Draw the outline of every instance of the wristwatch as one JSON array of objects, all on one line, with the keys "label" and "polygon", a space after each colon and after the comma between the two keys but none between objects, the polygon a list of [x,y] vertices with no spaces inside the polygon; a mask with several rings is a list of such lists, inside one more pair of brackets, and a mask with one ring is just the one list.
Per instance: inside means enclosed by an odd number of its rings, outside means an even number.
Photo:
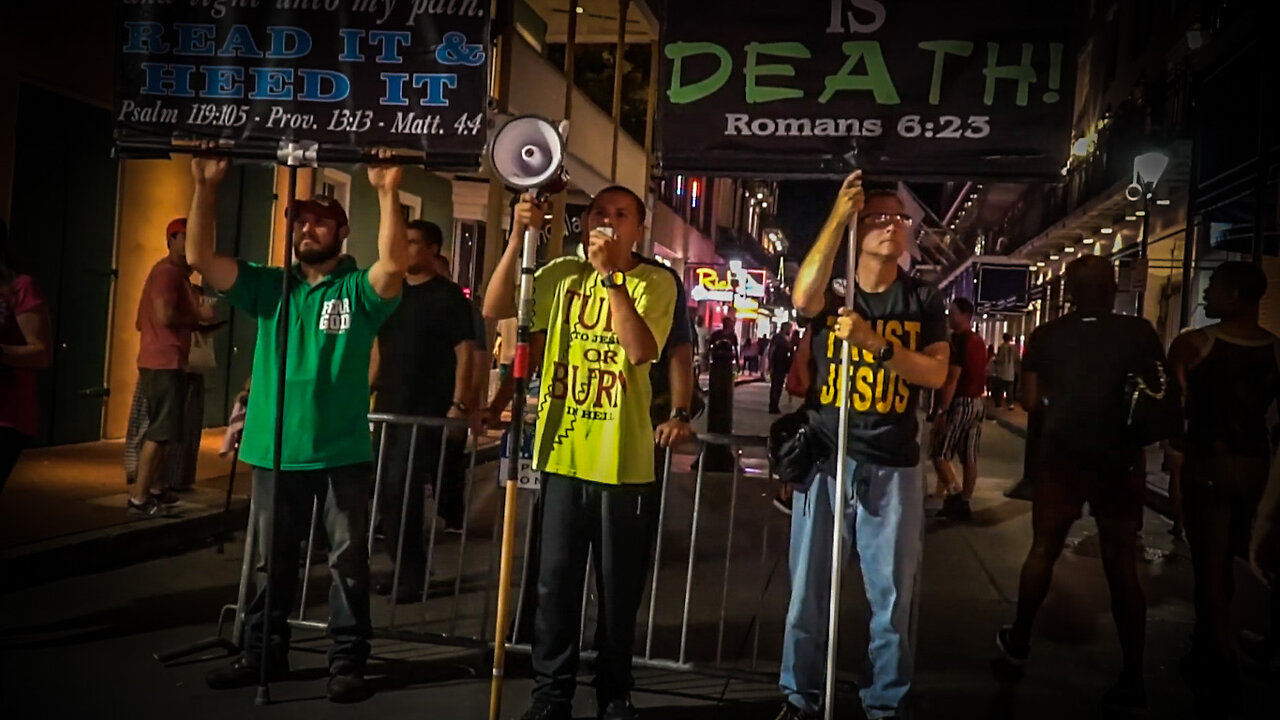
[{"label": "wristwatch", "polygon": [[625,286],[625,274],[619,270],[614,270],[601,275],[601,283],[603,287],[610,289]]},{"label": "wristwatch", "polygon": [[674,408],[671,413],[670,418],[686,423],[690,422],[691,417],[687,408],[679,407],[681,408]]},{"label": "wristwatch", "polygon": [[886,342],[884,346],[876,353],[876,359],[878,363],[883,364],[887,363],[894,357],[895,351],[895,344],[891,342]]},{"label": "wristwatch", "polygon": [[463,412],[467,412],[469,410],[469,406],[465,402],[459,401],[453,401],[450,407],[454,407]]}]

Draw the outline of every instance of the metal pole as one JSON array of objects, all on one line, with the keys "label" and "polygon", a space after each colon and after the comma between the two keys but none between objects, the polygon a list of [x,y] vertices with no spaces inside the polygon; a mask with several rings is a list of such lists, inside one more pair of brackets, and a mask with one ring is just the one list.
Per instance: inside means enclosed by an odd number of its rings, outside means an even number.
[{"label": "metal pole", "polygon": [[[839,412],[834,506],[835,516],[832,541],[832,560],[826,671],[825,704],[825,720],[835,720],[836,680],[841,571],[843,564],[843,545],[842,541],[846,503],[847,448],[850,406],[848,389],[851,360],[851,346],[844,340],[842,347],[840,380],[838,384]],[[847,258],[845,304],[848,309],[854,309],[856,296],[857,232],[858,214],[854,213],[850,218],[847,233]]]},{"label": "metal pole", "polygon": [[690,544],[686,577],[686,586],[682,617],[679,661],[682,665],[685,661],[687,642],[689,615],[689,609],[691,598],[700,506],[708,445],[704,443],[699,457],[696,477],[694,503],[691,525]]},{"label": "metal pole", "polygon": [[[262,639],[258,686],[254,704],[266,705],[271,703],[269,684],[269,650],[271,642],[272,578],[275,532],[274,516],[279,497],[284,429],[284,407],[290,322],[290,282],[293,259],[292,223],[288,222],[285,231],[280,307],[277,324],[277,377],[272,477],[271,504],[267,522],[267,531],[264,545],[266,574],[264,597]],[[291,163],[287,167],[287,187],[286,208],[291,207],[296,200],[298,167],[290,157]]]},{"label": "metal pole", "polygon": [[[1154,190],[1154,185],[1148,187],[1144,182],[1143,189],[1143,214],[1141,226],[1141,238],[1138,251],[1138,258],[1142,261],[1140,265],[1143,273],[1149,275],[1147,264],[1149,237],[1150,207],[1150,200]],[[1136,295],[1136,316],[1140,318],[1145,317],[1145,290],[1148,278],[1145,276],[1140,279],[1141,288]],[[1131,271],[1131,287],[1134,282],[1138,282],[1136,276],[1138,269],[1134,267]]]},{"label": "metal pole", "polygon": [[669,446],[665,452],[663,482],[660,492],[660,503],[657,532],[655,542],[655,549],[646,634],[645,655],[646,660],[651,658],[656,603],[662,546],[662,538],[665,516],[665,508],[668,486],[671,481],[670,474],[673,451]]},{"label": "metal pole", "polygon": [[377,525],[379,518],[378,510],[382,481],[385,454],[387,442],[388,422],[382,421],[379,448],[375,471],[375,483],[373,497],[371,503],[371,511],[370,530],[368,540],[368,554],[373,556],[374,536],[373,528]]},{"label": "metal pole", "polygon": [[[443,473],[445,465],[445,457],[448,447],[448,427],[441,427],[441,435],[440,454],[437,465],[436,483],[433,492],[432,513],[430,523],[426,565],[424,572],[423,590],[421,598],[423,616],[426,617],[426,606],[433,566],[435,545],[437,533],[440,503],[444,482]],[[457,571],[461,573],[461,566]]]},{"label": "metal pole", "polygon": [[389,621],[389,628],[394,629],[398,594],[403,562],[404,542],[405,531],[407,526],[407,515],[413,479],[414,464],[416,459],[416,447],[419,427],[415,422],[411,427],[411,434],[408,457],[402,491],[401,513],[398,532],[390,598]]},{"label": "metal pole", "polygon": [[313,498],[313,506],[310,521],[306,557],[301,588],[299,595],[299,612],[298,617],[300,621],[305,620],[305,612],[311,565],[313,560],[314,542],[318,509],[318,498]]},{"label": "metal pole", "polygon": [[507,626],[510,608],[510,580],[514,558],[519,467],[522,459],[524,411],[530,368],[529,346],[533,319],[534,277],[537,246],[540,233],[531,226],[524,231],[519,286],[519,299],[517,319],[517,343],[513,369],[515,388],[512,399],[509,454],[510,461],[505,495],[496,623],[489,720],[498,720],[501,712],[501,690],[504,677]]},{"label": "metal pole", "polygon": [[626,46],[626,26],[630,0],[619,0],[618,7],[617,43],[615,48],[614,65],[614,78],[612,111],[613,131],[610,180],[614,182],[618,180],[618,159],[621,128],[620,127],[622,100],[622,74],[623,56]]},{"label": "metal pole", "polygon": [[470,501],[475,469],[475,459],[479,449],[478,443],[479,438],[473,436],[472,449],[469,460],[469,465],[464,485],[463,507],[464,511],[457,564],[457,570],[455,574],[454,599],[451,622],[449,628],[449,635],[455,635],[459,611],[460,595],[469,523]]},{"label": "metal pole", "polygon": [[718,626],[716,658],[716,666],[720,665],[722,658],[723,642],[728,588],[729,584],[734,524],[736,512],[736,504],[739,476],[739,464],[738,459],[739,451],[736,447],[732,448],[734,459],[733,475],[731,487],[731,493],[725,554],[725,564],[722,582],[722,593]]}]

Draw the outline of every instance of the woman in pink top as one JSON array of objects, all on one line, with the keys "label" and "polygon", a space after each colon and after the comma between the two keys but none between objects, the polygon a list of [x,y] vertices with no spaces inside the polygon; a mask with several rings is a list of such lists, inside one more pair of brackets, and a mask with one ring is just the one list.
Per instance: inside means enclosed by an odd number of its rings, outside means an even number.
[{"label": "woman in pink top", "polygon": [[2,490],[22,451],[36,432],[38,415],[36,370],[52,364],[52,342],[47,308],[31,277],[16,272],[9,255],[7,226],[0,220],[0,490]]}]

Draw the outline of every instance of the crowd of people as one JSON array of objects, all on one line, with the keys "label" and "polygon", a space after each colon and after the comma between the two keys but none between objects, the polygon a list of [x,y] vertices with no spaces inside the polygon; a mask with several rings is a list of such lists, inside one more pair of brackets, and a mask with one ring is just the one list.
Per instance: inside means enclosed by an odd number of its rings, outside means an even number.
[{"label": "crowd of people", "polygon": [[[823,712],[833,533],[856,552],[870,615],[870,677],[859,692],[867,718],[898,718],[905,714],[915,673],[914,640],[927,497],[920,434],[922,396],[932,393],[927,447],[944,518],[968,521],[988,397],[998,409],[1019,401],[1029,411],[1033,540],[1021,571],[1016,618],[994,635],[1005,662],[1029,662],[1036,616],[1048,593],[1054,564],[1086,504],[1097,524],[1124,664],[1103,704],[1126,712],[1144,709],[1145,601],[1136,570],[1145,491],[1145,452],[1132,433],[1135,378],[1164,378],[1185,419],[1163,437],[1194,564],[1196,628],[1183,669],[1202,709],[1238,712],[1241,699],[1230,619],[1234,556],[1245,552],[1259,576],[1273,579],[1280,551],[1280,470],[1268,414],[1280,398],[1280,340],[1258,325],[1266,279],[1255,265],[1230,261],[1216,268],[1206,294],[1206,314],[1217,323],[1181,335],[1167,353],[1148,321],[1114,312],[1116,287],[1111,261],[1088,255],[1069,264],[1064,284],[1071,311],[1033,331],[1023,355],[1008,334],[996,349],[974,332],[974,305],[961,295],[951,299],[899,268],[913,222],[894,190],[866,188],[859,172],[846,179],[793,284],[798,326],[784,325],[770,338],[738,340],[731,317],[713,333],[691,318],[678,274],[636,252],[647,222],[644,199],[617,185],[598,192],[586,211],[581,255],[557,258],[537,269],[530,360],[540,378],[532,459],[542,476],[531,570],[533,698],[522,720],[568,720],[575,695],[586,559],[593,556],[599,609],[595,696],[603,720],[633,719],[631,661],[639,606],[658,528],[661,449],[688,439],[700,404],[695,376],[707,347],[724,342],[745,370],[769,373],[769,413],[779,414],[784,391],[803,400],[796,413],[816,461],[774,501],[790,515],[790,600],[784,626],[780,720],[816,718]],[[508,244],[476,306],[450,278],[442,228],[400,214],[398,166],[373,162],[366,175],[378,199],[377,260],[363,270],[341,248],[352,229],[341,203],[319,195],[287,207],[295,265],[280,269],[216,253],[216,205],[229,160],[200,153],[191,162],[194,190],[189,214],[166,227],[167,254],[149,273],[137,311],[139,379],[129,445],[137,466],[127,512],[157,518],[191,482],[202,414],[203,347],[218,328],[215,302],[189,281],[198,270],[206,287],[258,324],[239,456],[251,469],[259,555],[256,593],[247,609],[242,655],[207,676],[214,690],[257,684],[261,672],[282,680],[289,670],[289,610],[314,502],[319,508],[331,567],[329,699],[349,703],[367,698],[371,591],[411,604],[423,594],[429,570],[423,549],[427,492],[446,533],[465,526],[464,438],[497,423],[515,388],[510,373],[489,393],[486,321],[512,326],[523,231],[542,226],[542,200],[527,194],[515,205]],[[34,430],[33,372],[51,359],[47,311],[30,278],[13,272],[0,241],[0,389],[9,399],[0,415],[0,483]],[[372,583],[368,553],[374,477],[368,414],[456,419],[446,428],[387,424],[382,437],[388,478],[376,505],[401,584]],[[856,221],[857,271],[852,288],[839,273],[848,224]],[[277,408],[278,350],[287,337],[284,405]],[[290,318],[283,329],[280,289],[287,276]],[[847,436],[838,438],[842,402],[850,407]],[[274,442],[277,412],[285,429],[278,459]]]}]

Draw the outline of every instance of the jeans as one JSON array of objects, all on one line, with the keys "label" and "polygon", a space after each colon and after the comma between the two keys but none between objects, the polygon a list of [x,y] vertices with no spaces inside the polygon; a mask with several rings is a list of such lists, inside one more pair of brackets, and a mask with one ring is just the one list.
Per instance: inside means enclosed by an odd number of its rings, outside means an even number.
[{"label": "jeans", "polygon": [[[266,623],[272,653],[282,658],[288,649],[290,634],[287,619],[293,608],[299,573],[300,546],[308,538],[313,500],[319,500],[319,513],[330,549],[328,557],[331,576],[329,630],[333,643],[328,659],[331,667],[344,666],[362,671],[368,658],[371,633],[368,544],[371,468],[368,463],[313,471],[283,471],[273,507],[273,471],[253,467],[253,502],[255,507],[258,555],[257,593],[246,612],[244,645],[253,663],[260,657],[264,632],[265,591],[269,583],[272,590],[271,618]],[[268,537],[274,520],[274,538]],[[267,556],[272,575],[267,577]]]},{"label": "jeans", "polygon": [[626,698],[633,686],[632,661],[637,615],[649,567],[657,526],[660,492],[658,483],[616,486],[590,482],[556,475],[543,474],[541,536],[532,659],[535,680],[534,699],[548,704],[569,707],[576,687],[583,589],[590,547],[599,603],[595,643],[597,654],[596,690],[598,706],[604,709],[610,701]]},{"label": "jeans", "polygon": [[[909,690],[914,670],[914,606],[922,552],[924,484],[920,467],[898,468],[873,466],[849,459],[846,467],[849,494],[842,525],[843,558],[849,558],[851,545],[855,540],[871,612],[869,654],[871,681],[860,693],[868,719],[896,715]],[[819,712],[824,698],[831,576],[831,555],[834,520],[835,477],[819,471],[807,490],[794,493],[790,544],[791,596],[786,621],[779,687],[789,703],[808,712]]]}]

